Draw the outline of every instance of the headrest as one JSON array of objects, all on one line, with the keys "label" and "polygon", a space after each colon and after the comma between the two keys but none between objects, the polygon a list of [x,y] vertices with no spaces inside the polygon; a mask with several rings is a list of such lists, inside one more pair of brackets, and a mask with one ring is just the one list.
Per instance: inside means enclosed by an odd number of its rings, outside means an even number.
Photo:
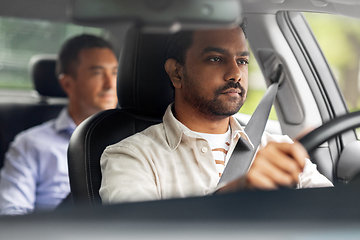
[{"label": "headrest", "polygon": [[66,93],[63,90],[60,85],[57,77],[55,72],[57,56],[55,55],[48,55],[42,54],[40,55],[36,55],[31,58],[30,61],[31,74],[35,88],[40,95],[46,97],[67,97]]},{"label": "headrest", "polygon": [[126,36],[120,58],[119,63],[117,84],[118,102],[119,108],[129,113],[143,118],[161,120],[167,107],[173,100],[174,92],[169,77],[164,69],[165,57],[165,43],[166,35],[152,34],[144,34],[134,30],[129,30]]}]

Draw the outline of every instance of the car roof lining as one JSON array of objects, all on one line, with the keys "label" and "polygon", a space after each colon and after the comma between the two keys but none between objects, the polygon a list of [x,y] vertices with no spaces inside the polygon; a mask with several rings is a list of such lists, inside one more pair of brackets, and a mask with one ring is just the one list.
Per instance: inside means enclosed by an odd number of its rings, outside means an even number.
[{"label": "car roof lining", "polygon": [[[360,3],[356,0],[300,0],[302,1],[294,0],[243,0],[242,3],[243,13],[262,13],[275,14],[279,11],[306,11],[331,13],[345,15],[360,18]],[[55,0],[51,1],[45,0],[2,0],[0,3],[0,15],[7,17],[15,17],[33,19],[40,19],[52,21],[71,22],[70,13],[70,7],[71,0]]]}]

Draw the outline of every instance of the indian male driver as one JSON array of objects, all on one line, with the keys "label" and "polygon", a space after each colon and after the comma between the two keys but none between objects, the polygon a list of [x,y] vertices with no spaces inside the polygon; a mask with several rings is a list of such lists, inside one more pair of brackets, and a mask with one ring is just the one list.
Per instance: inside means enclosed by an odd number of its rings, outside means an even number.
[{"label": "indian male driver", "polygon": [[279,187],[296,185],[300,188],[332,186],[332,183],[316,170],[316,166],[306,159],[307,153],[299,143],[293,143],[288,137],[264,133],[259,151],[246,175],[232,182],[218,186],[220,177],[237,141],[241,137],[250,142],[243,129],[232,116],[239,111],[245,100],[248,86],[248,69],[249,53],[242,25],[234,29],[198,31],[191,33],[179,33],[171,38],[165,68],[175,88],[175,102],[168,107],[163,118],[163,123],[153,126],[105,149],[101,159],[102,181],[100,192],[104,204],[134,201],[153,200],[194,196],[236,191],[246,188],[251,189],[275,189]]},{"label": "indian male driver", "polygon": [[18,134],[12,143],[6,155],[5,164],[1,172],[0,187],[0,206],[1,214],[20,214],[31,213],[34,209],[49,210],[54,209],[70,192],[67,161],[67,149],[70,137],[77,125],[90,116],[103,110],[115,108],[117,104],[116,86],[117,64],[117,59],[110,44],[101,38],[90,35],[82,35],[71,39],[64,44],[59,54],[57,65],[57,73],[62,87],[68,96],[69,100],[68,106],[62,110],[58,117],[41,125],[31,128]]}]

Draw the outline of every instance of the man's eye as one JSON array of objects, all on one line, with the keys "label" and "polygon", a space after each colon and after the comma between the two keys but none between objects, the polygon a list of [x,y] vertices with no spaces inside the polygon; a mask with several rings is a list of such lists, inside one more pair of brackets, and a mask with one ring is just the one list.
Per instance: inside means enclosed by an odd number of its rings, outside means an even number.
[{"label": "man's eye", "polygon": [[239,61],[238,59],[238,64],[242,65],[246,65],[250,63],[249,62],[248,60],[240,59]]},{"label": "man's eye", "polygon": [[211,62],[219,62],[221,59],[218,57],[213,57],[209,59]]}]

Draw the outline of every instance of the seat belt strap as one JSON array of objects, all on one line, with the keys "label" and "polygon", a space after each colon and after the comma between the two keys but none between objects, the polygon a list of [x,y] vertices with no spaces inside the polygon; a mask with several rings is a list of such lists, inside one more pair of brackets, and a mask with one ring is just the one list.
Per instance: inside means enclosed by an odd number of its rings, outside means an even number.
[{"label": "seat belt strap", "polygon": [[[240,138],[228,162],[220,179],[219,183],[225,182],[229,182],[238,178],[245,174],[248,170],[251,164],[253,158],[261,141],[261,138],[263,134],[270,111],[276,96],[279,85],[279,82],[273,82],[269,87],[265,93],[263,97],[255,111],[245,128],[245,131],[252,143],[254,147],[252,147],[244,138]],[[280,74],[279,79],[280,79],[282,74]]]}]

